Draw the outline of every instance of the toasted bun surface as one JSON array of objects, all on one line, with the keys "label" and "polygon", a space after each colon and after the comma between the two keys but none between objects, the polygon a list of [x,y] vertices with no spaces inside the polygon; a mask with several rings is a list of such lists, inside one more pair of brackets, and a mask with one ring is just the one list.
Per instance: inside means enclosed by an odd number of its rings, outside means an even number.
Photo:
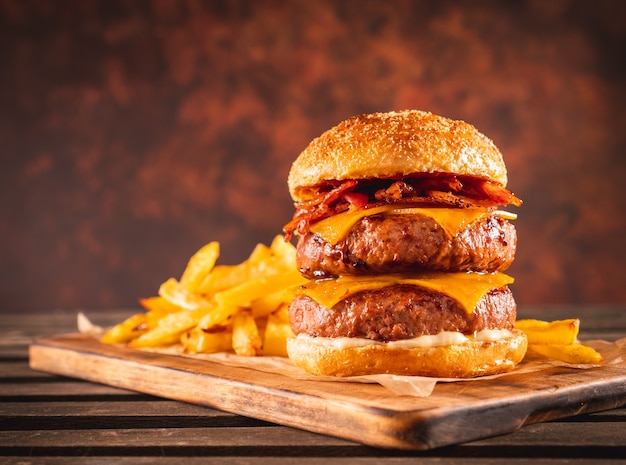
[{"label": "toasted bun surface", "polygon": [[306,200],[308,188],[327,180],[338,180],[404,176],[416,173],[429,173],[440,172],[481,177],[498,183],[505,187],[507,183],[507,174],[502,155],[493,142],[468,123],[450,119],[422,111],[408,110],[399,112],[377,113],[354,116],[333,127],[311,142],[293,163],[288,179],[288,186],[292,197],[295,201]]},{"label": "toasted bun surface", "polygon": [[374,344],[365,346],[338,348],[326,346],[315,342],[315,338],[291,338],[287,340],[287,349],[290,359],[298,366],[315,375],[338,376],[343,377],[376,374],[386,374],[424,376],[443,378],[470,378],[507,372],[512,370],[524,357],[527,347],[527,338],[523,332],[514,329],[511,336],[494,341],[474,341],[456,345],[433,347],[401,348],[389,348],[381,344]]}]

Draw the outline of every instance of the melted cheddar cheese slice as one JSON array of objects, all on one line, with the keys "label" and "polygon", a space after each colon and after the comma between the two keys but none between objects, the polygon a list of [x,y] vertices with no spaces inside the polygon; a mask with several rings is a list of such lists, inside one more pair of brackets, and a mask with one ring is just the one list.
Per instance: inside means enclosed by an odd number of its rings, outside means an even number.
[{"label": "melted cheddar cheese slice", "polygon": [[296,295],[305,295],[311,298],[319,304],[329,309],[342,300],[349,296],[362,291],[374,290],[396,285],[405,284],[418,286],[441,292],[458,301],[470,315],[482,297],[491,290],[499,288],[515,282],[512,277],[500,272],[483,274],[477,273],[445,273],[441,272],[417,276],[395,275],[357,276],[342,276],[336,279],[327,279],[312,281],[301,286],[296,291]]},{"label": "melted cheddar cheese slice", "polygon": [[412,207],[400,208],[389,205],[375,208],[344,212],[327,218],[315,223],[308,230],[319,235],[329,244],[334,245],[344,238],[352,227],[362,218],[379,214],[397,215],[402,214],[420,214],[434,219],[446,232],[450,237],[454,237],[459,232],[475,221],[485,216],[492,215],[497,215],[507,219],[515,219],[517,215],[503,211],[489,211],[484,208],[422,208]]}]

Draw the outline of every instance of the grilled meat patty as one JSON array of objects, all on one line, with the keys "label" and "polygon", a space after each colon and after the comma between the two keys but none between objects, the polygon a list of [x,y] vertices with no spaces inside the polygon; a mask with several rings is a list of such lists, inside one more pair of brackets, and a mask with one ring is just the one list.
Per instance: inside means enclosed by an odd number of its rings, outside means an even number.
[{"label": "grilled meat patty", "polygon": [[514,260],[517,240],[515,227],[508,221],[496,215],[486,216],[472,223],[452,237],[431,217],[418,214],[413,215],[403,214],[394,215],[379,214],[362,218],[350,231],[345,238],[334,245],[325,242],[319,235],[309,232],[299,237],[297,247],[297,265],[302,274],[308,278],[336,277],[342,275],[361,275],[424,271],[469,271],[482,272],[505,271]]},{"label": "grilled meat patty", "polygon": [[516,316],[516,306],[512,293],[506,286],[489,292],[479,301],[475,309],[469,312],[456,300],[440,292],[411,285],[402,284],[380,289],[365,291],[349,296],[335,305],[331,310],[320,305],[308,296],[297,296],[288,308],[292,328],[295,334],[303,333],[311,336],[365,338],[377,341],[390,341],[408,339],[424,335],[432,335],[445,331],[453,331],[468,334],[484,329],[513,329]]}]

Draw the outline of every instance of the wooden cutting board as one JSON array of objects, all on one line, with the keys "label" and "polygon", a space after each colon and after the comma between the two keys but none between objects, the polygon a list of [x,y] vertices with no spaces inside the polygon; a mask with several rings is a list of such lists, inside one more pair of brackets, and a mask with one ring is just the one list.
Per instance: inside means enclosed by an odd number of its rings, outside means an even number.
[{"label": "wooden cutting board", "polygon": [[551,367],[539,373],[513,374],[501,378],[438,384],[430,397],[399,396],[377,384],[346,383],[300,380],[277,374],[174,355],[157,354],[105,345],[85,335],[73,334],[37,340],[30,347],[30,364],[33,369],[77,378],[172,399],[211,407],[246,416],[379,447],[424,450],[512,432],[524,425],[573,415],[610,409],[626,405],[626,364],[622,363],[583,370],[565,367]]}]

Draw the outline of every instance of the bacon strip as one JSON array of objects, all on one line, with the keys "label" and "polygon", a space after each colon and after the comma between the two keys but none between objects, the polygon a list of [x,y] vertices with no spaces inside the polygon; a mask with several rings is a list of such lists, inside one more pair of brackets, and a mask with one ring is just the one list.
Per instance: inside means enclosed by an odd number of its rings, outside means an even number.
[{"label": "bacon strip", "polygon": [[381,179],[334,181],[319,187],[318,193],[309,199],[295,204],[296,211],[291,221],[284,226],[283,230],[286,240],[290,240],[294,231],[303,234],[308,230],[310,224],[325,218],[353,208],[357,210],[388,204],[441,206],[448,206],[461,208],[470,207],[494,207],[502,205],[520,206],[523,202],[507,189],[493,182],[477,178],[435,173],[411,177],[399,180],[395,179],[386,180],[386,188]]},{"label": "bacon strip", "polygon": [[340,183],[329,190],[320,190],[316,195],[309,199],[295,204],[296,210],[292,220],[283,227],[283,231],[285,235],[285,240],[290,240],[294,230],[302,233],[307,230],[311,223],[333,215],[347,209],[348,205],[344,202],[345,208],[340,210],[338,202],[345,194],[353,190],[358,184],[358,180],[348,180]]},{"label": "bacon strip", "polygon": [[517,197],[509,190],[489,181],[486,181],[479,184],[485,197],[497,203],[497,205],[513,205],[519,207],[522,203],[521,199]]}]

